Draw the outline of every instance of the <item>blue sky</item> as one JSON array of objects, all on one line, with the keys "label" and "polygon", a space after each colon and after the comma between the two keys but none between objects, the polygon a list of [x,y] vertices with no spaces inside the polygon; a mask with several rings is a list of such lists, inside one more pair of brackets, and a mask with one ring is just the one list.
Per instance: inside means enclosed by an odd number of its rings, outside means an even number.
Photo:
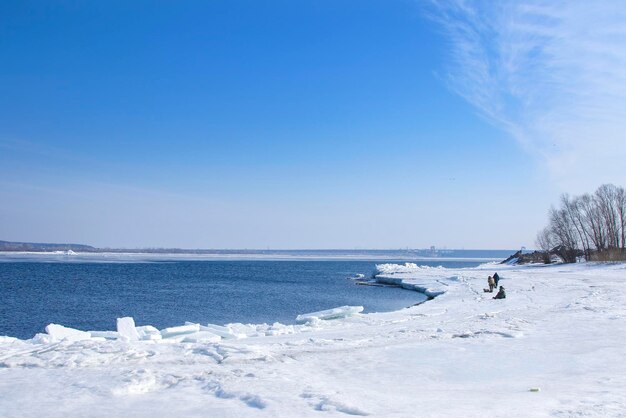
[{"label": "blue sky", "polygon": [[[588,160],[596,163],[625,154],[621,133],[603,136],[611,152],[591,158],[584,139],[571,134],[589,129],[593,114],[576,130],[568,123],[605,106],[603,132],[619,132],[623,72],[616,70],[612,86],[598,86],[605,68],[581,68],[575,54],[554,57],[554,41],[564,33],[579,33],[585,11],[579,5],[563,17],[533,3],[504,2],[495,10],[489,2],[315,1],[58,2],[5,1],[0,6],[0,192],[0,240],[72,242],[115,247],[260,248],[398,248],[403,247],[500,248],[531,247],[549,208],[561,192],[591,191],[603,181],[624,185],[619,171],[583,176]],[[575,76],[586,90],[576,96],[563,81]],[[611,18],[618,33],[621,26],[611,10],[595,10],[598,20]],[[608,64],[622,57],[622,49],[605,48]],[[601,95],[618,90],[617,99]],[[560,79],[548,72],[557,66]]]}]

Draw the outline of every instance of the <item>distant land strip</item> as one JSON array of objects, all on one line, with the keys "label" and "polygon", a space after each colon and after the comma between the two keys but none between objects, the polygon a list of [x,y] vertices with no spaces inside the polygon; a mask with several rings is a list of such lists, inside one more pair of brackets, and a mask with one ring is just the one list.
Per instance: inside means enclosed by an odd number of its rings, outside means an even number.
[{"label": "distant land strip", "polygon": [[13,242],[0,240],[0,251],[7,252],[45,252],[70,251],[86,253],[137,253],[156,254],[160,253],[165,254],[256,254],[271,253],[276,252],[271,250],[237,250],[215,249],[192,249],[170,248],[142,248],[138,249],[118,248],[100,248],[82,244],[64,243],[63,244],[51,243]]},{"label": "distant land strip", "polygon": [[[504,258],[514,252],[510,250],[475,250],[427,249],[412,249],[408,248],[390,249],[284,249],[195,249],[169,248],[140,248],[136,249],[124,248],[102,248],[81,244],[65,243],[61,244],[55,243],[12,242],[0,240],[0,252],[37,252],[41,253],[60,252],[66,252],[70,251],[84,253],[124,253],[159,254],[232,255],[281,255],[300,255],[304,254],[313,255],[382,255],[402,255],[414,257],[444,257],[448,256],[465,257],[492,257],[496,254]],[[482,254],[489,251],[490,255]]]}]

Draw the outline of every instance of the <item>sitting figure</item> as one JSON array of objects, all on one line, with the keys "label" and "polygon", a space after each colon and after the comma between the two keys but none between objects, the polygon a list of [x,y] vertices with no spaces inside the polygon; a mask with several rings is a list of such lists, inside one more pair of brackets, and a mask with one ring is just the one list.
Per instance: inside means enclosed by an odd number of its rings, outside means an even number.
[{"label": "sitting figure", "polygon": [[503,286],[500,286],[498,293],[492,298],[495,299],[502,299],[506,298],[506,295],[505,290]]}]

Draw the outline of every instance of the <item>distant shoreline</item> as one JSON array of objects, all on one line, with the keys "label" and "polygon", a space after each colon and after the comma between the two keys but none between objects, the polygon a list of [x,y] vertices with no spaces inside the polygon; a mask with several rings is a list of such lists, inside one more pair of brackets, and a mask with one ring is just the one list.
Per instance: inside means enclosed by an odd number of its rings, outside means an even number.
[{"label": "distant shoreline", "polygon": [[286,250],[273,252],[229,252],[225,251],[200,253],[134,252],[73,252],[57,251],[53,252],[5,251],[0,251],[0,262],[20,261],[65,262],[143,262],[176,261],[268,261],[375,261],[379,262],[410,261],[416,262],[424,261],[493,262],[499,262],[504,258],[499,256],[467,257],[458,257],[440,256],[430,257],[390,251],[385,253],[369,252],[334,252],[330,250],[315,253],[298,250]]},{"label": "distant shoreline", "polygon": [[432,247],[428,249],[331,249],[203,249],[163,248],[140,248],[136,249],[122,248],[102,248],[81,244],[34,243],[28,242],[13,242],[0,240],[0,252],[9,253],[28,253],[57,254],[63,252],[68,252],[94,254],[159,254],[208,255],[284,255],[305,254],[318,255],[322,254],[345,255],[366,255],[403,254],[414,257],[439,258],[446,257],[459,258],[453,255],[464,254],[468,258],[475,258],[482,253],[497,253],[506,257],[516,251],[507,249],[503,250],[495,249],[440,249]]}]

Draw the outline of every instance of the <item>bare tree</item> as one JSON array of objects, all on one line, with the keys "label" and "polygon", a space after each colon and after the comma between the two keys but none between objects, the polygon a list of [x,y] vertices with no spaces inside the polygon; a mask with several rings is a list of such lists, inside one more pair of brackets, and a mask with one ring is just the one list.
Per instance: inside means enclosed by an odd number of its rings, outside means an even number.
[{"label": "bare tree", "polygon": [[584,230],[584,222],[581,209],[580,202],[579,203],[580,198],[576,198],[570,199],[568,194],[561,195],[561,204],[571,223],[576,232],[577,239],[582,247],[586,259],[589,259],[590,255],[590,244],[589,239]]},{"label": "bare tree", "polygon": [[624,187],[618,187],[617,191],[616,200],[616,206],[618,217],[621,243],[622,254],[626,249],[626,193]]},{"label": "bare tree", "polygon": [[571,197],[566,194],[561,196],[559,209],[552,207],[549,212],[549,219],[548,226],[538,234],[536,243],[545,252],[557,253],[565,262],[576,262],[578,255],[584,254],[587,260],[611,260],[626,259],[626,193],[623,187],[618,187],[611,184],[604,184],[597,189],[593,195],[587,193],[576,197]]},{"label": "bare tree", "polygon": [[578,243],[575,229],[567,213],[564,209],[558,210],[551,207],[549,227],[557,246],[553,251],[562,258],[564,262],[571,263],[576,262],[576,254],[578,251]]},{"label": "bare tree", "polygon": [[605,233],[607,249],[619,248],[620,242],[617,217],[618,218],[616,205],[617,195],[617,187],[611,184],[603,184],[595,192],[594,198],[597,208],[597,215]]},{"label": "bare tree", "polygon": [[556,247],[554,239],[552,235],[550,227],[546,227],[537,234],[536,243],[537,247],[543,252],[543,258],[544,263],[549,264],[551,261],[551,252],[554,247]]},{"label": "bare tree", "polygon": [[597,251],[603,251],[606,247],[606,237],[597,205],[595,200],[590,194],[585,194],[580,197],[579,203],[583,219],[584,230],[587,235]]}]

